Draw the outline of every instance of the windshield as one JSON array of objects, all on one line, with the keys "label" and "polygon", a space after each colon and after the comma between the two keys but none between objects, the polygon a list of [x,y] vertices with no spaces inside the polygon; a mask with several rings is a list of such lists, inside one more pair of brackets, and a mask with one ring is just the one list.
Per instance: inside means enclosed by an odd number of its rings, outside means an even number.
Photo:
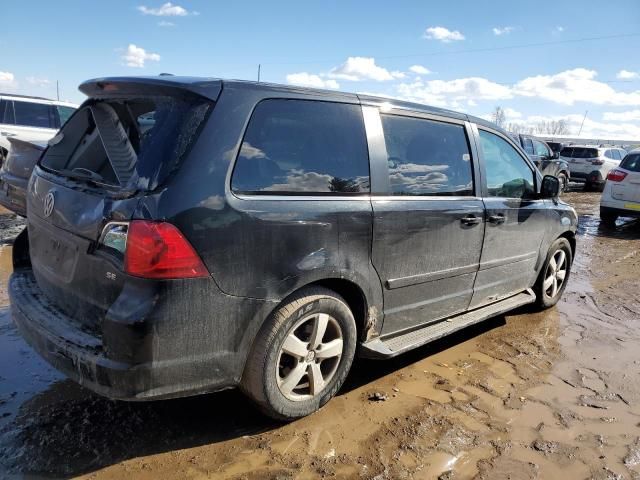
[{"label": "windshield", "polygon": [[64,126],[59,134],[50,141],[50,146],[41,162],[42,168],[68,177],[116,187],[129,187],[139,189],[154,189],[175,168],[193,142],[212,103],[198,97],[142,96],[138,98],[99,100],[88,100]]}]

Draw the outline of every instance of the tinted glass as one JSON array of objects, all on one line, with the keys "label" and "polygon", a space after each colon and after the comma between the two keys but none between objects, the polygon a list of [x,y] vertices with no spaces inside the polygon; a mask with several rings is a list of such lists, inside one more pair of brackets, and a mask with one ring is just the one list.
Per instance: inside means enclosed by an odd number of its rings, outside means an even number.
[{"label": "tinted glass", "polygon": [[479,130],[480,144],[483,152],[488,190],[488,195],[496,197],[521,198],[531,197],[534,192],[534,175],[531,169],[513,146],[500,137],[483,130]]},{"label": "tinted glass", "polygon": [[583,158],[587,159],[592,158],[598,158],[598,151],[596,148],[592,148],[574,147],[572,157],[577,158]]},{"label": "tinted glass", "polygon": [[14,124],[13,106],[11,101],[4,100],[0,100],[0,123],[5,124]]},{"label": "tinted glass", "polygon": [[541,156],[544,157],[548,157],[550,154],[549,150],[546,146],[546,145],[539,141],[535,140],[533,140],[534,149],[535,151],[535,155]]},{"label": "tinted glass", "polygon": [[44,104],[30,102],[14,101],[15,120],[17,125],[44,128],[55,128],[55,124],[53,116],[52,107],[48,105]]},{"label": "tinted glass", "polygon": [[640,153],[636,154],[628,154],[624,159],[620,165],[620,167],[633,172],[640,172]]},{"label": "tinted glass", "polygon": [[561,156],[566,157],[573,157],[573,155],[574,147],[565,147],[561,149],[560,154]]},{"label": "tinted glass", "polygon": [[369,192],[369,174],[368,153],[361,108],[354,105],[314,101],[273,99],[260,102],[255,109],[248,126],[234,170],[232,178],[232,190],[248,193],[352,194]]},{"label": "tinted glass", "polygon": [[57,105],[56,108],[58,113],[60,126],[64,125],[70,116],[74,113],[75,109],[71,107]]},{"label": "tinted glass", "polygon": [[436,196],[447,195],[473,195],[472,169],[466,133],[463,126],[416,118],[388,115],[381,115],[387,151],[391,190],[394,195],[432,195]]},{"label": "tinted glass", "polygon": [[531,139],[525,137],[524,139],[523,137],[523,147],[525,151],[527,154],[534,155],[534,148]]}]

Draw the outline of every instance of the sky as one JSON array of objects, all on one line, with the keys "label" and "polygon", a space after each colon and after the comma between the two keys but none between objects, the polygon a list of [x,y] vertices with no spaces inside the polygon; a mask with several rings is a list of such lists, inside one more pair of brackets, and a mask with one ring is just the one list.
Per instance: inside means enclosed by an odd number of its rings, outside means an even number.
[{"label": "sky", "polygon": [[124,75],[156,75],[162,72],[184,75],[255,80],[261,64],[261,80],[381,95],[444,107],[488,118],[497,106],[505,108],[507,124],[533,125],[542,120],[566,120],[571,135],[577,135],[582,124],[581,136],[617,139],[640,139],[640,0],[489,1],[318,1],[224,2],[216,0],[112,0],[108,2],[0,0],[0,91],[56,98],[56,81],[60,87],[60,99],[81,103],[85,96],[76,87],[88,78]]}]

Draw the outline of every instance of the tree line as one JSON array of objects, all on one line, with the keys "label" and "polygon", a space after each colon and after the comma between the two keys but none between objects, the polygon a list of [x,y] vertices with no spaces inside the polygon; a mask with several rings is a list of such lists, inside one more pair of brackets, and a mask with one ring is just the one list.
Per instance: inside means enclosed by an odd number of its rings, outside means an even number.
[{"label": "tree line", "polygon": [[518,122],[507,122],[505,111],[501,106],[497,106],[492,113],[491,120],[500,127],[510,132],[517,134],[546,135],[567,135],[570,133],[568,124],[565,119],[553,120],[543,120],[529,125]]}]

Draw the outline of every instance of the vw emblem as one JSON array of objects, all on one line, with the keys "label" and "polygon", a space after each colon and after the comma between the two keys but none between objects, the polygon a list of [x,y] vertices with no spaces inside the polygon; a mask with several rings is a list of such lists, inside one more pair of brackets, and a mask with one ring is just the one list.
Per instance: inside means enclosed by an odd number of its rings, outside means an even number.
[{"label": "vw emblem", "polygon": [[45,217],[50,217],[54,210],[55,200],[55,198],[53,192],[48,192],[44,199],[44,210],[43,212]]}]

